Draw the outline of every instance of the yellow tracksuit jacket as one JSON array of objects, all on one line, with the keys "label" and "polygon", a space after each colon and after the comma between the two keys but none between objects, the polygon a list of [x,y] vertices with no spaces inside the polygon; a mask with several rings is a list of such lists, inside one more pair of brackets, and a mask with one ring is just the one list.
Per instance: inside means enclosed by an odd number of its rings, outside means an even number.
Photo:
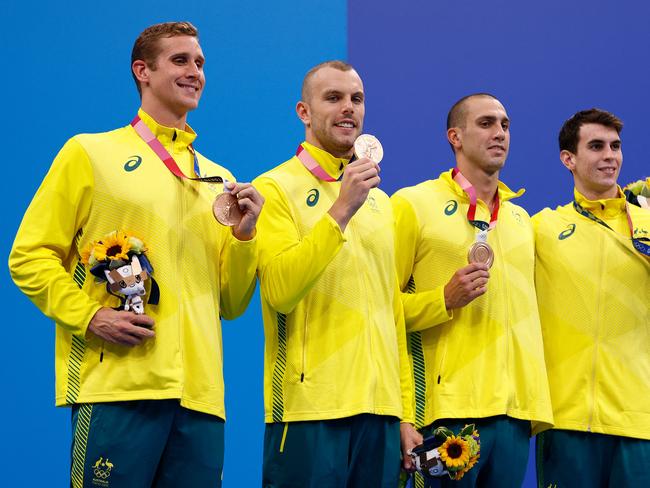
[{"label": "yellow tracksuit jacket", "polygon": [[[468,264],[467,253],[478,231],[466,220],[470,200],[448,171],[441,174],[439,178],[400,190],[391,197],[395,213],[397,270],[403,297],[414,379],[416,426],[428,425],[440,418],[481,418],[504,414],[514,418],[533,421],[533,432],[551,425],[552,417],[534,283],[534,251],[533,232],[528,213],[509,201],[522,193],[514,193],[501,183],[498,188],[501,205],[496,228],[488,233],[488,242],[495,254],[486,293],[466,306],[448,313],[444,301],[444,287],[456,270]],[[489,208],[479,199],[476,219],[490,222]]]},{"label": "yellow tracksuit jacket", "polygon": [[[68,141],[58,155],[27,210],[17,234],[9,259],[11,274],[18,287],[49,317],[56,321],[56,404],[178,398],[184,407],[225,418],[220,316],[230,320],[243,312],[254,290],[257,259],[257,241],[241,242],[234,238],[229,228],[220,226],[212,217],[211,204],[223,186],[180,180],[171,173],[130,125],[107,133],[77,135]],[[145,312],[155,320],[156,337],[132,348],[106,343],[92,333],[86,334],[88,323],[101,306],[116,307],[120,301],[107,293],[104,284],[98,284],[80,261],[80,253],[87,245],[114,230],[128,231],[143,240],[160,289],[159,305],[146,304]],[[193,175],[193,157],[187,147],[197,135],[191,130],[183,131],[158,125],[148,114],[140,110],[139,115],[175,159],[186,175]],[[201,173],[233,179],[231,173],[198,154]]]},{"label": "yellow tracksuit jacket", "polygon": [[[265,198],[265,207],[258,224],[260,253],[259,272],[266,342],[265,351],[265,422],[337,419],[363,413],[394,416],[412,422],[410,375],[406,348],[403,314],[394,268],[393,215],[388,196],[379,189],[372,189],[367,200],[351,220],[343,233],[327,212],[339,194],[340,182],[320,181],[304,167],[296,156],[254,180],[254,184]],[[302,144],[316,160],[331,176],[338,178],[347,162],[307,143]]]},{"label": "yellow tracksuit jacket", "polygon": [[[552,209],[544,209],[533,217],[536,239],[536,283],[555,424],[555,428],[650,439],[650,260],[634,249],[630,237],[623,198],[589,201],[576,190],[575,199],[584,208],[608,224],[611,230],[578,213],[572,203]],[[650,237],[650,211],[630,205],[635,237]]]}]

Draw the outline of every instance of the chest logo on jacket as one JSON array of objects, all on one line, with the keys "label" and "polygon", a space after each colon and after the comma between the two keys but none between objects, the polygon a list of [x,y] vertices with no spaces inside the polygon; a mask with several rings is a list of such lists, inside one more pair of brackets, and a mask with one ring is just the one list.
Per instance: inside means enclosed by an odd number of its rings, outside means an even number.
[{"label": "chest logo on jacket", "polygon": [[124,170],[128,172],[134,171],[135,170],[141,165],[142,161],[142,157],[137,155],[134,155],[129,157],[129,159],[125,162],[124,166]]},{"label": "chest logo on jacket", "polygon": [[454,214],[457,210],[458,206],[458,202],[454,200],[449,200],[446,204],[444,208],[444,211],[445,215],[450,216]]},{"label": "chest logo on jacket", "polygon": [[380,210],[374,196],[370,195],[369,195],[367,199],[367,202],[370,209],[375,212],[378,213]]},{"label": "chest logo on jacket", "polygon": [[559,240],[563,240],[568,238],[569,237],[574,233],[576,228],[576,224],[569,224],[566,229],[559,234],[558,237]]},{"label": "chest logo on jacket", "polygon": [[313,207],[318,203],[319,197],[319,191],[316,189],[310,189],[307,195],[306,203],[309,207]]}]

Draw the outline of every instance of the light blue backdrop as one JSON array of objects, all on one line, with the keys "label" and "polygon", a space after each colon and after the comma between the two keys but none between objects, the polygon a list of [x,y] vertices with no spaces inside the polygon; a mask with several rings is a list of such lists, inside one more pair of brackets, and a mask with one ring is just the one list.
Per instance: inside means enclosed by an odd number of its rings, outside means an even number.
[{"label": "light blue backdrop", "polygon": [[[6,113],[2,187],[5,204],[0,255],[5,263],[20,219],[56,153],[67,139],[78,132],[100,132],[130,123],[140,103],[130,72],[130,57],[133,41],[145,26],[166,20],[189,20],[199,28],[202,47],[206,57],[206,86],[200,107],[187,118],[198,134],[195,146],[207,156],[231,169],[241,181],[248,180],[290,157],[305,131],[293,112],[305,71],[325,59],[346,57],[346,3],[342,0],[324,0],[265,2],[209,1],[105,2],[16,2],[3,5],[2,56],[5,62],[2,79]],[[2,423],[0,427],[0,487],[65,486],[69,471],[70,411],[54,407],[53,325],[15,288],[4,265],[0,282],[5,311],[2,360]],[[227,425],[224,487],[260,487],[263,428],[262,376],[263,334],[258,296],[243,318],[224,324]]]}]

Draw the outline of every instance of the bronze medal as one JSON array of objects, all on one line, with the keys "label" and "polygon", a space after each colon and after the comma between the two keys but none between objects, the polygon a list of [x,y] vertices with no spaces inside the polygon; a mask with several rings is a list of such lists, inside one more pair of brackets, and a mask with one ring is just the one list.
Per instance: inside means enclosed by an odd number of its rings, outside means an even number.
[{"label": "bronze medal", "polygon": [[243,215],[240,209],[235,196],[228,192],[224,192],[217,196],[213,204],[213,213],[217,221],[223,225],[228,226],[233,226],[239,223]]},{"label": "bronze medal", "polygon": [[380,163],[383,158],[383,147],[377,138],[369,134],[363,134],[358,136],[354,143],[354,150],[355,154],[358,159],[367,158],[378,164]]},{"label": "bronze medal", "polygon": [[470,248],[468,255],[468,259],[469,263],[485,263],[488,267],[488,268],[492,266],[494,259],[494,253],[491,247],[486,242],[476,241]]}]

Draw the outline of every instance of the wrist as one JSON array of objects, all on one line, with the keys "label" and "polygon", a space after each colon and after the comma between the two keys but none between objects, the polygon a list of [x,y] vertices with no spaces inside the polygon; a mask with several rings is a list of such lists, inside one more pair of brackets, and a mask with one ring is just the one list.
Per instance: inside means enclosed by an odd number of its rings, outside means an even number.
[{"label": "wrist", "polygon": [[256,233],[256,227],[251,230],[242,230],[233,228],[232,233],[235,238],[240,241],[247,241],[251,240],[255,237]]},{"label": "wrist", "polygon": [[336,221],[340,228],[343,233],[352,216],[350,212],[346,209],[344,205],[337,200],[328,211],[329,215]]}]

